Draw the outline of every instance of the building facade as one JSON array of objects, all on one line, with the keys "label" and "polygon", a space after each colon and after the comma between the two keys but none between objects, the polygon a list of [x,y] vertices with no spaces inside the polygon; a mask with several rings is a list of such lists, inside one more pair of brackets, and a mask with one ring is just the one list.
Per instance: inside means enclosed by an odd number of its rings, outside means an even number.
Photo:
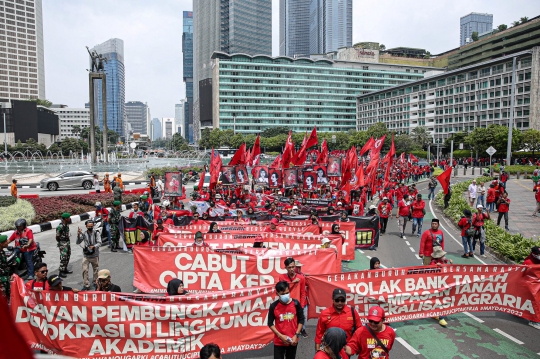
[{"label": "building facade", "polygon": [[194,58],[193,65],[194,107],[193,112],[194,134],[194,141],[198,141],[201,127],[211,125],[213,121],[212,96],[212,54],[217,51],[251,54],[272,54],[272,0],[199,0],[193,2],[193,44],[193,54]]},{"label": "building facade", "polygon": [[[48,147],[58,140],[59,133],[59,118],[54,110],[41,106],[37,106],[36,102],[23,100],[10,100],[11,104],[11,108],[1,110],[2,116],[5,112],[6,124],[6,139],[8,144],[13,145],[18,141],[25,142],[29,139],[33,139],[39,143]],[[4,122],[0,120],[0,132],[4,132]]]},{"label": "building facade", "polygon": [[[124,55],[124,44],[122,39],[114,38],[95,46],[90,50],[94,50],[101,54],[108,60],[104,65],[106,75],[107,117],[107,125],[108,129],[113,130],[121,136],[125,136],[125,131],[126,127],[125,122],[126,118],[125,101],[125,78]],[[96,119],[98,119],[100,128],[103,129],[102,96],[101,81],[96,81],[94,96],[95,96],[95,109]]]},{"label": "building facade", "polygon": [[214,85],[213,90],[214,128],[233,129],[237,132],[247,134],[259,133],[268,128],[285,126],[294,131],[309,131],[315,126],[321,131],[345,131],[356,128],[356,96],[361,93],[368,93],[420,79],[433,68],[318,59],[260,56],[251,56],[243,54],[228,54],[217,52],[213,55]]},{"label": "building facade", "polygon": [[175,119],[173,118],[163,118],[161,119],[162,127],[162,138],[167,139],[172,139],[172,137],[175,133],[175,128],[174,130],[175,124]]},{"label": "building facade", "polygon": [[130,101],[125,104],[125,109],[128,123],[131,124],[131,131],[134,133],[144,134],[148,134],[147,129],[148,118],[147,117],[148,111],[148,107],[145,103],[138,101]]},{"label": "building facade", "polygon": [[79,130],[81,130],[90,126],[90,114],[88,108],[71,108],[64,105],[54,106],[51,109],[55,112],[59,119],[59,132],[58,140],[61,141],[65,138],[69,137],[74,138],[79,138],[80,133],[76,131],[74,133],[74,129],[77,130],[77,125]]},{"label": "building facade", "polygon": [[472,33],[475,32],[479,34],[489,31],[493,30],[493,15],[485,13],[477,13],[473,12],[460,18],[460,46],[463,46],[472,41]]},{"label": "building facade", "polygon": [[[389,130],[408,133],[417,126],[425,126],[433,137],[435,143],[441,143],[453,133],[463,131],[472,131],[476,127],[486,127],[491,124],[508,125],[512,116],[514,127],[521,131],[529,128],[540,129],[540,87],[540,47],[536,47],[531,50],[522,52],[503,58],[492,60],[460,69],[447,72],[410,83],[371,93],[357,96],[357,116],[358,130],[366,130],[377,122],[384,122]],[[515,89],[514,106],[512,109],[511,90],[513,80],[515,80]],[[512,78],[513,64],[513,57],[516,58],[516,77]]]},{"label": "building facade", "polygon": [[280,31],[279,56],[298,57],[309,57],[310,51],[310,4],[311,0],[280,0],[279,11],[280,16],[279,21]]},{"label": "building facade", "polygon": [[186,129],[184,136],[191,144],[193,141],[193,12],[189,11],[183,11],[183,33],[182,40],[183,62],[183,80],[185,85],[186,99],[184,106],[184,129]]},{"label": "building facade", "polygon": [[352,47],[352,0],[311,0],[310,5],[310,19],[309,26],[310,48],[310,54],[323,54],[334,51],[341,47]]},{"label": "building facade", "polygon": [[162,138],[162,124],[160,119],[158,118],[153,118],[151,122],[151,140],[153,141]]},{"label": "building facade", "polygon": [[183,129],[185,129],[185,117],[184,119],[186,102],[185,100],[181,100],[179,104],[175,104],[175,133],[179,133],[185,138],[186,134],[184,133]]},{"label": "building facade", "polygon": [[0,99],[45,99],[45,77],[42,4],[42,0],[27,1],[5,0],[0,7]]}]

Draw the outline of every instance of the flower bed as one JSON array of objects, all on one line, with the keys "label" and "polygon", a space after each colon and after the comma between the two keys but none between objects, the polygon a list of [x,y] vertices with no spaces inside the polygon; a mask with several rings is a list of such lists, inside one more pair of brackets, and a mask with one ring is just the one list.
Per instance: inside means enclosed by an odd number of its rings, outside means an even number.
[{"label": "flower bed", "polygon": [[[504,257],[509,259],[518,263],[522,263],[524,259],[528,256],[532,247],[538,244],[531,239],[523,237],[521,234],[513,234],[509,233],[502,228],[496,225],[492,220],[485,221],[486,241],[486,245]],[[465,209],[470,209],[473,213],[477,210],[471,207],[463,195],[464,192],[468,190],[468,186],[472,183],[472,180],[459,183],[452,186],[452,193],[448,208],[444,209],[444,213],[457,225]],[[437,204],[443,207],[444,203],[443,199],[444,195],[443,191],[439,191],[436,198]],[[490,183],[491,177],[480,177],[476,179],[478,183],[481,182]]]},{"label": "flower bed", "polygon": [[[62,213],[67,212],[76,215],[96,210],[95,209],[94,204],[99,201],[106,207],[112,206],[113,200],[113,194],[101,193],[99,194],[75,195],[71,195],[52,197],[32,198],[27,200],[34,208],[36,215],[32,223],[37,224],[53,220],[59,219]],[[131,203],[139,200],[139,195],[128,195],[122,195],[122,203]]]},{"label": "flower bed", "polygon": [[14,223],[17,219],[21,218],[25,218],[30,224],[35,218],[35,211],[29,201],[19,199],[13,204],[9,206],[0,208],[0,231],[5,231],[10,230],[14,228]]}]

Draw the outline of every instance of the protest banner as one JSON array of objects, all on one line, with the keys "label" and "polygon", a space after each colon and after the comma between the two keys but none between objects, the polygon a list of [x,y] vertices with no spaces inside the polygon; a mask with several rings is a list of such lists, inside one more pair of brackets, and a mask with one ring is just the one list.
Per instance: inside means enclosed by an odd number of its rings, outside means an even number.
[{"label": "protest banner", "polygon": [[146,293],[164,293],[168,282],[174,278],[182,279],[186,290],[199,292],[216,291],[271,285],[275,284],[280,274],[287,273],[283,261],[290,256],[304,264],[303,272],[313,274],[323,274],[335,272],[337,263],[337,254],[335,249],[293,250],[275,250],[260,248],[231,249],[217,250],[207,247],[191,247],[135,247],[134,254],[134,276],[133,283],[135,287]]},{"label": "protest banner", "polygon": [[[247,248],[252,248],[256,236],[260,235],[263,239],[263,244],[267,249],[288,250],[303,250],[320,248],[322,243],[323,238],[329,238],[331,247],[336,249],[337,255],[336,271],[341,272],[341,261],[344,247],[342,246],[343,240],[342,236],[336,235],[310,235],[291,233],[271,233],[267,232],[259,233],[252,233],[246,232],[242,234],[208,233],[204,234],[204,240],[212,249]],[[194,245],[195,234],[175,234],[163,233],[159,235],[157,245],[164,247],[184,247]]]},{"label": "protest banner", "polygon": [[331,305],[331,297],[327,294],[339,287],[347,292],[347,303],[356,308],[362,318],[366,318],[370,306],[380,305],[385,311],[387,321],[393,322],[447,315],[468,311],[496,311],[503,312],[534,321],[540,321],[540,293],[538,289],[540,281],[540,266],[498,265],[447,265],[436,267],[417,267],[393,268],[370,271],[351,272],[325,275],[315,275],[307,277],[308,288],[318,288],[308,293],[310,301],[308,318],[317,318],[322,310]]},{"label": "protest banner", "polygon": [[175,358],[179,359],[198,358],[200,350],[207,343],[218,343],[225,354],[243,351],[262,349],[272,341],[273,335],[267,325],[268,308],[277,297],[273,286],[209,293],[205,295],[191,294],[184,296],[165,297],[127,293],[54,291],[35,292],[27,290],[21,278],[17,277],[12,285],[11,313],[18,331],[32,349],[42,350],[47,353],[79,358],[116,359],[151,358]]}]

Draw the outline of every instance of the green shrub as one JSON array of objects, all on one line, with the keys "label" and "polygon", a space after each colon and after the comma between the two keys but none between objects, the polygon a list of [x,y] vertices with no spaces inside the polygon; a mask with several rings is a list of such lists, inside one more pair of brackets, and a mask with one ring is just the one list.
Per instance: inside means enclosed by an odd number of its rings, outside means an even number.
[{"label": "green shrub", "polygon": [[[532,247],[538,244],[531,239],[523,237],[521,234],[513,234],[509,233],[502,228],[496,225],[493,220],[485,221],[486,241],[486,245],[501,255],[509,259],[518,263],[522,263],[524,259],[528,256]],[[444,209],[444,213],[457,225],[465,209],[470,209],[474,214],[475,208],[470,207],[463,194],[468,190],[468,186],[472,183],[472,179],[464,182],[458,183],[452,186],[452,195],[447,209]],[[443,191],[439,191],[436,197],[436,201],[442,208],[444,204],[443,199],[444,195]],[[492,177],[480,177],[476,179],[478,183],[483,182],[487,183],[491,181]]]},{"label": "green shrub", "polygon": [[7,207],[12,205],[15,204],[17,199],[15,197],[9,196],[0,196],[0,207]]},{"label": "green shrub", "polygon": [[[518,165],[512,165],[510,166],[505,166],[504,168],[505,172],[506,172],[511,175],[516,175],[518,171],[519,172],[523,175],[526,171],[528,176],[532,175],[533,171],[538,168],[538,166]],[[493,168],[495,172],[500,172],[500,164],[494,164]]]},{"label": "green shrub", "polygon": [[426,159],[427,157],[427,151],[419,150],[414,150],[409,152],[420,159]]},{"label": "green shrub", "polygon": [[14,223],[17,219],[21,218],[25,218],[28,224],[31,224],[35,217],[35,212],[33,207],[31,203],[25,200],[18,199],[13,205],[6,207],[0,207],[0,231],[5,231],[10,230],[14,228]]},{"label": "green shrub", "polygon": [[188,166],[184,167],[172,166],[167,166],[163,167],[158,167],[150,168],[145,171],[145,175],[148,179],[153,171],[157,180],[159,176],[164,176],[166,172],[181,172],[185,174],[191,170],[196,172],[200,174],[203,170],[203,166]]}]

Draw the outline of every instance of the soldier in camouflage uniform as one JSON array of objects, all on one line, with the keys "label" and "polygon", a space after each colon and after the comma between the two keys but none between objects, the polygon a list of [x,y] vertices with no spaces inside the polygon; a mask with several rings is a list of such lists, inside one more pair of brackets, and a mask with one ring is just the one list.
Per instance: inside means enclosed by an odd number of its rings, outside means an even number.
[{"label": "soldier in camouflage uniform", "polygon": [[3,295],[9,303],[10,293],[10,284],[11,274],[10,269],[8,265],[7,258],[3,249],[8,247],[8,237],[5,235],[1,235],[0,238],[0,295]]},{"label": "soldier in camouflage uniform", "polygon": [[119,247],[119,240],[120,236],[119,229],[119,223],[121,219],[121,202],[117,200],[113,202],[113,207],[110,212],[108,220],[110,225],[111,241],[111,252],[116,252]]},{"label": "soldier in camouflage uniform", "polygon": [[70,239],[69,227],[70,213],[63,213],[61,223],[56,229],[56,235],[57,245],[59,249],[60,253],[60,261],[59,276],[65,278],[67,274],[73,273],[72,271],[68,270],[68,266],[71,254]]}]

